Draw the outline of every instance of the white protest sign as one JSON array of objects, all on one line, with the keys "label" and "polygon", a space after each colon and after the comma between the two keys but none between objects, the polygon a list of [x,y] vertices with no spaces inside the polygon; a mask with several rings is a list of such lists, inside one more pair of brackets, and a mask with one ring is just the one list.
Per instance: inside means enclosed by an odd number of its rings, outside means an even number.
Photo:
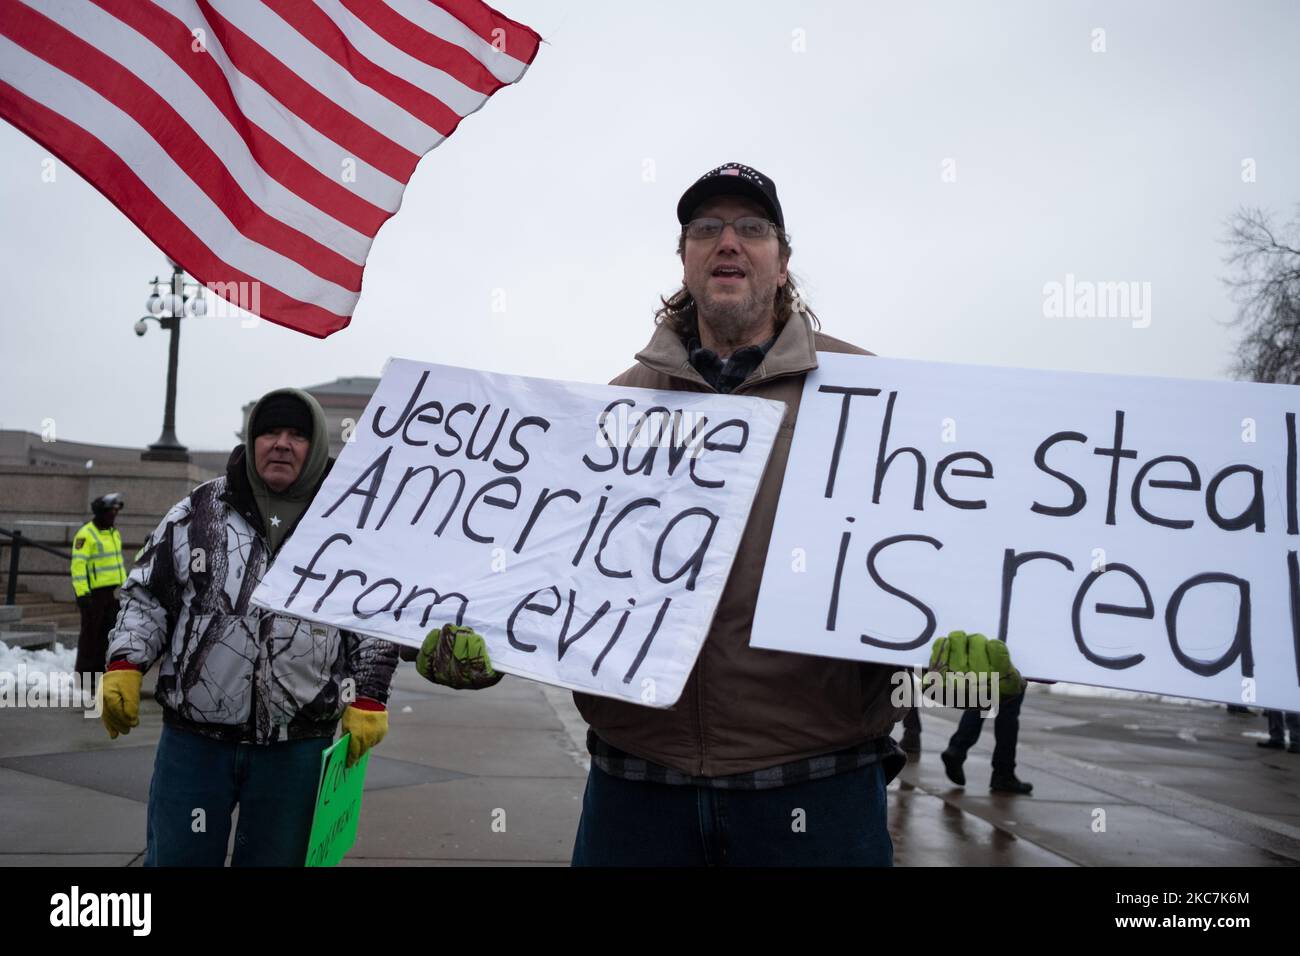
[{"label": "white protest sign", "polygon": [[927,664],[931,639],[956,628],[1004,638],[1025,676],[1300,711],[1300,527],[1297,520],[1296,421],[1300,392],[1295,387],[978,367],[821,353],[817,370],[807,376],[750,641],[756,647],[909,665]]},{"label": "white protest sign", "polygon": [[508,673],[650,706],[667,707],[677,701],[708,630],[784,411],[783,403],[708,393],[666,392],[548,381],[393,359],[329,476],[252,597],[262,607],[419,647],[428,631],[449,622],[469,625],[485,637],[494,666]]}]

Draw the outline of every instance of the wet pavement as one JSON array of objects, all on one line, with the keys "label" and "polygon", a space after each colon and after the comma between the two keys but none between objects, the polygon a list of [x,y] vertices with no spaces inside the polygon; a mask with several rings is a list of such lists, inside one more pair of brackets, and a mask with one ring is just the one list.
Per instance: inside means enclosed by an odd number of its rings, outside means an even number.
[{"label": "wet pavement", "polygon": [[[947,710],[923,711],[923,751],[889,787],[890,819],[898,866],[1295,865],[1300,862],[1300,755],[1261,750],[1264,719],[1213,708],[1062,696],[1032,685],[1023,709],[1017,774],[1035,785],[1032,796],[991,795],[987,786],[994,727],[988,725],[965,763],[967,787],[956,787],[946,778],[939,756],[960,714]],[[390,706],[390,733],[372,758],[358,840],[344,865],[566,865],[579,815],[586,771],[585,730],[568,693],[514,677],[487,691],[458,693],[429,685],[404,664],[398,673]],[[146,699],[140,728],[111,743],[99,723],[70,710],[0,709],[0,817],[5,823],[0,865],[139,865],[144,847],[145,799],[162,713]]]},{"label": "wet pavement", "polygon": [[1016,774],[1035,786],[1029,796],[990,793],[988,786],[994,727],[987,725],[965,762],[966,787],[958,787],[947,778],[939,756],[956,726],[959,711],[936,709],[923,712],[922,752],[891,786],[891,823],[899,865],[941,865],[954,862],[996,865],[1295,865],[1300,862],[1300,755],[1256,747],[1265,734],[1262,716],[1229,714],[1224,708],[1057,695],[1032,684],[1022,711]]}]

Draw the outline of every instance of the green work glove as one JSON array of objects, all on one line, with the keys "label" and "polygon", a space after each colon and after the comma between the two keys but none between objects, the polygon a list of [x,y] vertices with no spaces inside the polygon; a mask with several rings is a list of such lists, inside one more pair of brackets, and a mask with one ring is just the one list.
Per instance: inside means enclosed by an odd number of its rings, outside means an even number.
[{"label": "green work glove", "polygon": [[1018,695],[1025,690],[1025,682],[1011,662],[1009,650],[1003,641],[995,639],[990,640],[978,633],[971,634],[955,629],[946,637],[937,639],[932,646],[930,669],[942,672],[965,673],[997,673],[999,677],[999,697],[1004,699]]},{"label": "green work glove", "polygon": [[484,639],[470,628],[447,624],[428,633],[416,660],[417,671],[429,681],[457,689],[481,689],[495,685],[504,675],[493,670]]}]

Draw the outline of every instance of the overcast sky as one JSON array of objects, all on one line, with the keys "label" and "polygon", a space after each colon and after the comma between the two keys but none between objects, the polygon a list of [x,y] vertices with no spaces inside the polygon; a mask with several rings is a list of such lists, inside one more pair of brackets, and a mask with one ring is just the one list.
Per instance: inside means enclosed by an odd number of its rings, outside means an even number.
[{"label": "overcast sky", "polygon": [[[1236,333],[1224,324],[1234,312],[1222,282],[1225,222],[1238,207],[1252,204],[1288,218],[1300,201],[1300,5],[1292,2],[792,2],[499,0],[501,10],[535,28],[547,41],[523,81],[500,92],[419,164],[398,215],[382,228],[371,252],[360,302],[350,327],[323,342],[264,323],[249,329],[230,317],[187,320],[182,334],[177,433],[193,449],[230,448],[243,403],[278,385],[306,386],[349,375],[377,375],[388,355],[514,373],[602,383],[626,367],[652,331],[652,309],[680,280],[674,209],[681,192],[702,172],[727,160],[754,165],[777,183],[795,249],[792,265],[829,333],[884,355],[958,362],[1210,379],[1226,377]],[[144,447],[160,433],[167,341],[164,333],[133,334],[153,277],[168,268],[161,253],[102,197],[62,165],[53,183],[41,182],[46,151],[7,124],[0,124],[0,258],[5,314],[0,326],[0,427],[36,431],[51,417],[61,438]],[[1076,281],[1150,283],[1149,319],[1045,316],[1044,285]]]}]

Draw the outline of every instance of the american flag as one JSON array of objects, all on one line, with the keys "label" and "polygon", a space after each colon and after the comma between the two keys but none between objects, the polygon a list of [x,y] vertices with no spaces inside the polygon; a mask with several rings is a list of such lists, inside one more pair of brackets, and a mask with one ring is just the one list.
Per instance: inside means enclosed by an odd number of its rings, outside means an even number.
[{"label": "american flag", "polygon": [[119,207],[158,247],[208,288],[267,320],[321,338],[346,327],[358,301],[367,253],[380,226],[396,212],[417,162],[501,87],[519,81],[538,51],[540,36],[477,0],[0,0],[0,115],[47,148]]}]

